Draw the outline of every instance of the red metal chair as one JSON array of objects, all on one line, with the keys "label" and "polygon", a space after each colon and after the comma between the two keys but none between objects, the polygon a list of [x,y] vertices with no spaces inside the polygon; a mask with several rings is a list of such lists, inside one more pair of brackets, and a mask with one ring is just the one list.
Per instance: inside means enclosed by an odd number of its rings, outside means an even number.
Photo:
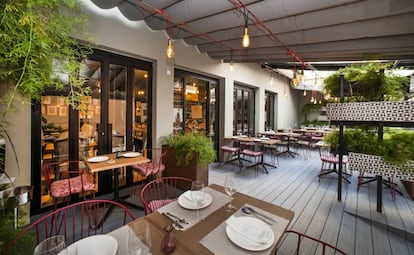
[{"label": "red metal chair", "polygon": [[72,194],[82,194],[84,201],[86,198],[86,193],[90,192],[93,197],[95,197],[95,187],[93,175],[90,174],[86,168],[85,164],[81,161],[76,160],[72,161],[56,162],[52,163],[43,165],[41,170],[43,178],[47,186],[48,190],[50,194],[54,200],[55,208],[57,207],[59,200],[66,201],[69,205]]},{"label": "red metal chair", "polygon": [[230,159],[224,162],[226,164],[234,161],[238,161],[239,163],[239,169],[241,169],[242,165],[240,154],[240,147],[234,145],[234,141],[231,139],[227,139],[223,138],[221,141],[221,145],[220,148],[223,153],[227,153],[231,155]]},{"label": "red metal chair", "polygon": [[[287,230],[286,233],[287,235],[291,234],[297,236],[297,240],[296,251],[294,254],[300,255],[301,245],[302,243],[312,241],[316,244],[320,246],[321,246],[321,255],[325,255],[328,249],[330,255],[331,254],[341,254],[345,255],[347,254],[336,247],[321,240],[315,238],[293,230]],[[309,254],[305,252],[304,252],[303,254]],[[274,254],[277,254],[277,250],[276,253]]]},{"label": "red metal chair", "polygon": [[[89,236],[100,234],[105,234],[128,223],[129,222],[135,220],[135,216],[123,205],[113,201],[107,200],[88,200],[76,203],[60,208],[49,213],[35,221],[10,240],[6,244],[2,254],[31,254],[37,244],[51,236],[58,235],[63,235],[67,245]],[[103,218],[107,209],[112,206],[116,212],[112,217]],[[26,238],[22,236],[32,236],[33,243],[28,243]],[[100,222],[99,228],[95,227],[100,219],[106,219]]]},{"label": "red metal chair", "polygon": [[180,194],[187,190],[191,189],[191,184],[192,180],[187,178],[181,177],[161,177],[163,178],[158,178],[151,181],[144,186],[141,191],[141,200],[144,206],[145,214],[149,214],[166,205],[177,200]]},{"label": "red metal chair", "polygon": [[[167,151],[166,149],[158,148],[155,148],[151,149],[144,149],[144,155],[151,158],[150,162],[134,165],[132,166],[132,170],[137,173],[144,178],[143,179],[143,180],[149,177],[150,178],[155,175],[162,173],[165,169],[165,166],[162,161],[163,157],[166,155]],[[131,195],[133,196],[136,192],[137,185],[135,185],[131,187]]]},{"label": "red metal chair", "polygon": [[[321,167],[319,175],[318,174],[319,179],[319,181],[322,176],[332,173],[337,173],[338,175],[338,170],[337,168],[339,163],[339,155],[335,155],[330,152],[330,147],[328,146],[322,146],[320,147],[319,148],[319,153],[321,161]],[[347,175],[351,175],[351,174],[347,172],[347,170],[348,158],[344,156],[342,160],[342,165],[343,173],[342,178],[345,182],[346,183],[350,183],[350,180],[345,176]]]}]

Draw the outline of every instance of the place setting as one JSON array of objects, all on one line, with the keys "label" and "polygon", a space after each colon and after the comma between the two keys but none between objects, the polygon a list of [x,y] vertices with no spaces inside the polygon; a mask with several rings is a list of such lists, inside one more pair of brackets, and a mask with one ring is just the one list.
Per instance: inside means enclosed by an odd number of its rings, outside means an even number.
[{"label": "place setting", "polygon": [[279,240],[284,231],[284,227],[287,222],[287,220],[271,213],[254,206],[246,203],[238,209],[234,210],[232,214],[222,223],[200,240],[200,243],[215,254],[251,254],[251,251],[258,252],[254,254],[268,254],[272,247],[276,244],[276,240]]},{"label": "place setting", "polygon": [[184,231],[190,228],[212,213],[225,205],[230,201],[229,197],[222,193],[205,186],[201,181],[194,181],[192,184],[191,189],[186,191],[179,196],[177,200],[159,209],[158,212],[171,220],[175,229],[178,230]]}]

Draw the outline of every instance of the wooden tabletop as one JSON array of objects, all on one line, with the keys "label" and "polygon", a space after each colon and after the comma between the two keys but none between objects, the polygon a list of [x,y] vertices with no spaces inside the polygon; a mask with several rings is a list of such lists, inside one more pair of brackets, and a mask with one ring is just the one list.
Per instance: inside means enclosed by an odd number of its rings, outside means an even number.
[{"label": "wooden tabletop", "polygon": [[[118,158],[116,157],[116,153],[110,153],[112,154],[99,155],[102,156],[107,156],[109,159],[105,161],[93,163],[88,161],[89,157],[84,158],[85,163],[90,170],[90,172],[97,172],[114,169],[137,164],[149,162],[150,160],[143,156],[131,157],[122,157]],[[126,153],[127,152],[122,152],[122,154]]]},{"label": "wooden tabletop", "polygon": [[[176,240],[176,250],[171,254],[190,255],[214,254],[212,252],[199,243],[199,241],[223,222],[231,215],[222,207],[208,216],[202,221],[186,231],[174,231],[173,234]],[[137,219],[139,221],[145,221],[150,224],[151,232],[152,246],[151,251],[153,255],[162,254],[161,249],[161,241],[165,234],[163,227],[171,223],[169,219],[157,212],[155,212],[144,217]],[[294,216],[294,212],[292,211],[240,193],[233,194],[234,199],[231,203],[238,208],[242,207],[246,203],[256,206],[288,220],[290,223]],[[209,186],[211,188],[224,193],[224,187],[214,184]],[[274,254],[281,239],[279,239],[273,249],[269,254]],[[287,224],[284,230],[289,226]]]}]

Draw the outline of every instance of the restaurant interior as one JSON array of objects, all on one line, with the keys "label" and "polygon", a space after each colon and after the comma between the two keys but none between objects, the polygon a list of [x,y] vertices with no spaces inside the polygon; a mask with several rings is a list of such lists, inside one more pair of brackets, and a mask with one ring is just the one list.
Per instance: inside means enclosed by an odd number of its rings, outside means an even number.
[{"label": "restaurant interior", "polygon": [[[414,173],[413,166],[414,144],[410,143],[414,133],[414,28],[411,24],[414,17],[414,6],[410,0],[358,0],[324,1],[218,1],[169,1],[79,0],[81,11],[87,15],[86,23],[90,38],[84,38],[79,34],[72,34],[81,44],[91,45],[91,52],[77,71],[89,93],[75,106],[70,101],[71,91],[48,85],[38,99],[28,104],[14,103],[17,110],[4,114],[4,122],[13,124],[2,131],[1,185],[13,185],[16,202],[3,192],[0,198],[4,215],[5,203],[14,203],[14,232],[21,235],[0,243],[1,254],[32,251],[41,240],[36,240],[31,248],[24,247],[19,239],[47,222],[63,224],[73,236],[56,228],[50,233],[43,227],[40,239],[63,234],[65,254],[132,254],[293,254],[300,247],[302,254],[332,254],[414,254]],[[205,171],[203,179],[171,174],[167,160],[173,146],[172,137],[185,135],[208,138],[215,157],[207,166],[179,166],[186,171]],[[363,82],[348,79],[348,75],[336,76],[333,91],[329,84],[341,70],[357,65],[380,66],[374,73],[383,80],[393,77],[402,84],[397,99],[391,91],[382,92],[380,99],[357,101]],[[404,153],[409,163],[390,167],[386,161],[377,162],[365,156],[359,162],[351,156],[354,151],[365,154],[372,134],[378,151],[380,141],[396,140],[395,149],[403,143],[411,145]],[[351,134],[362,142],[357,145],[348,141]],[[200,144],[196,144],[200,154],[209,154]],[[93,231],[79,235],[80,226]],[[108,246],[91,250],[86,247],[97,247],[106,242]],[[30,197],[23,202],[18,199],[30,193]],[[157,190],[165,197],[153,197]],[[357,137],[365,127],[368,131]],[[19,221],[18,214],[26,216]]]}]

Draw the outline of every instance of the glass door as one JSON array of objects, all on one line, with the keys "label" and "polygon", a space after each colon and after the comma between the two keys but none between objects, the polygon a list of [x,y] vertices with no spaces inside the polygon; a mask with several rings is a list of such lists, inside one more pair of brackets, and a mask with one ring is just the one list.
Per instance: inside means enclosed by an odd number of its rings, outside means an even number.
[{"label": "glass door", "polygon": [[[67,160],[82,160],[87,157],[120,151],[139,151],[146,147],[151,147],[151,121],[152,117],[151,112],[152,93],[151,84],[152,65],[151,63],[97,50],[88,59],[84,61],[85,65],[79,74],[84,76],[86,80],[85,86],[90,87],[90,94],[82,99],[78,109],[74,109],[68,105],[65,95],[69,92],[47,91],[39,104],[35,103],[32,108],[33,124],[32,132],[34,139],[32,146],[32,182],[35,187],[33,205],[34,210],[39,209],[53,205],[54,201],[50,195],[40,171],[41,166],[50,162],[61,162]],[[96,184],[96,191],[100,194],[113,192],[113,176],[112,171],[104,171],[95,174]],[[131,185],[134,180],[130,169],[122,169],[118,179],[121,187]],[[58,177],[50,176],[53,181]]]}]

